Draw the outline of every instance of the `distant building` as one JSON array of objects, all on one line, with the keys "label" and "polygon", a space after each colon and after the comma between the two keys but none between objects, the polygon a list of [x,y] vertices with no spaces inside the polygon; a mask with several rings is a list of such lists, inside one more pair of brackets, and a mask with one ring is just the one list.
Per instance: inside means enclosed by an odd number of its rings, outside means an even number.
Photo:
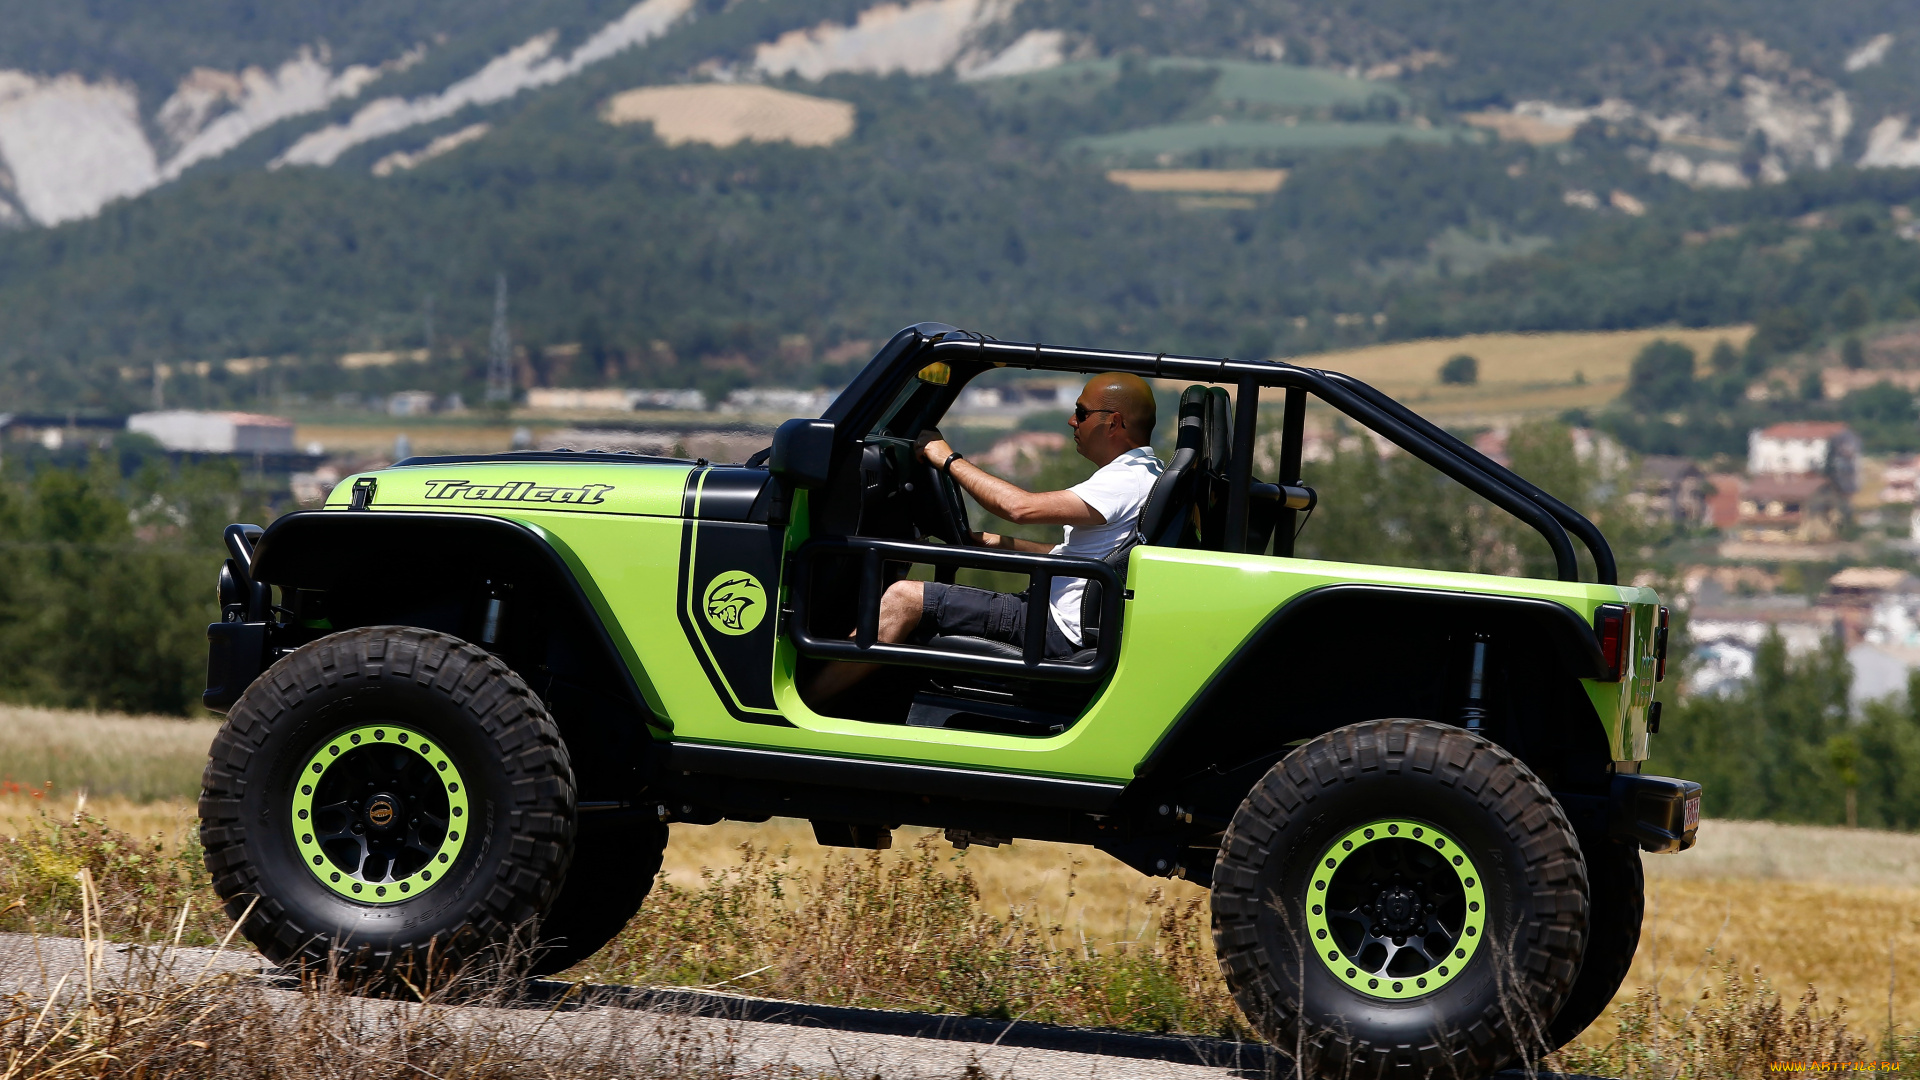
[{"label": "distant building", "polygon": [[1747,485],[1746,478],[1737,474],[1713,474],[1706,479],[1706,523],[1713,528],[1723,531],[1730,531],[1737,525],[1740,516],[1742,495]]},{"label": "distant building", "polygon": [[705,411],[710,407],[706,394],[697,389],[647,389],[627,391],[629,407],[637,410],[648,409],[683,411]]},{"label": "distant building", "polygon": [[0,413],[0,443],[19,440],[35,442],[49,450],[58,451],[67,446],[93,444],[103,449],[111,445],[112,432],[126,429],[126,418],[122,416],[80,416],[73,414],[28,414]]},{"label": "distant building", "polygon": [[562,411],[608,411],[647,410],[704,411],[708,408],[708,399],[702,391],[694,389],[550,388],[537,388],[528,390],[527,403],[529,408]]},{"label": "distant building", "polygon": [[1748,472],[1752,477],[1821,474],[1831,478],[1841,493],[1850,495],[1858,489],[1858,462],[1861,446],[1858,436],[1845,424],[1833,422],[1790,422],[1752,430],[1749,435]]},{"label": "distant building", "polygon": [[1005,415],[1020,416],[1035,412],[1053,410],[1069,410],[1073,408],[1081,388],[1078,383],[1023,381],[1003,386],[969,386],[960,393],[951,411],[956,414]]},{"label": "distant building", "polygon": [[1920,501],[1920,458],[1908,456],[1888,459],[1881,472],[1882,486],[1879,498],[1882,503],[1913,504]]},{"label": "distant building", "polygon": [[389,415],[397,417],[429,416],[434,410],[436,398],[432,391],[410,390],[397,392],[388,397],[387,408]]},{"label": "distant building", "polygon": [[291,454],[295,452],[293,421],[281,417],[250,413],[173,410],[135,414],[127,419],[126,426],[129,431],[150,435],[168,451],[190,453],[241,454]]},{"label": "distant building", "polygon": [[1660,455],[1642,457],[1639,481],[1632,498],[1649,520],[1679,526],[1697,525],[1708,520],[1709,490],[1707,478],[1695,462],[1685,457]]},{"label": "distant building", "polygon": [[820,415],[837,396],[836,392],[824,390],[812,391],[776,388],[738,389],[729,393],[720,406],[720,412],[774,414],[784,417],[814,417]]},{"label": "distant building", "polygon": [[584,389],[576,388],[534,388],[527,391],[527,406],[532,409],[545,409],[571,411],[625,411],[631,408],[627,390],[616,388]]},{"label": "distant building", "polygon": [[1817,652],[1842,631],[1840,616],[1832,610],[1811,606],[1803,596],[1752,597],[1717,607],[1698,606],[1689,612],[1687,630],[1694,649],[1692,670],[1687,687],[1688,693],[1716,695],[1728,693],[1752,677],[1757,650],[1770,633],[1779,634],[1788,655],[1797,657]]},{"label": "distant building", "polygon": [[1832,479],[1816,472],[1784,475],[1759,475],[1748,481],[1739,495],[1739,514],[1734,530],[1739,539],[1766,542],[1822,542],[1834,539],[1845,512],[1845,499]]},{"label": "distant building", "polygon": [[[1920,580],[1905,570],[1889,567],[1847,567],[1832,575],[1827,582],[1827,589],[1819,601],[1819,607],[1836,612],[1844,629],[1849,646],[1868,639],[1870,628],[1876,625],[1890,625],[1891,614],[1886,605],[1891,601],[1898,605],[1902,598],[1909,604],[1920,600]],[[1899,640],[1883,640],[1880,644],[1920,644],[1920,640],[1909,642],[1903,638]]]}]

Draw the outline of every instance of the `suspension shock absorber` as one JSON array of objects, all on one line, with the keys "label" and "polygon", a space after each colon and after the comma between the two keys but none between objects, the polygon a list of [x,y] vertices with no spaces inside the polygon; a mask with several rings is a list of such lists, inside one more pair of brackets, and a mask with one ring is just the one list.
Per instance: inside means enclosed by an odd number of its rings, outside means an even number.
[{"label": "suspension shock absorber", "polygon": [[505,598],[511,587],[492,580],[487,580],[488,599],[485,605],[479,643],[490,647],[497,643],[501,633],[505,612]]},{"label": "suspension shock absorber", "polygon": [[1487,710],[1485,706],[1485,678],[1488,635],[1474,632],[1471,639],[1471,655],[1466,697],[1460,716],[1461,725],[1471,731],[1481,731],[1487,716]]}]

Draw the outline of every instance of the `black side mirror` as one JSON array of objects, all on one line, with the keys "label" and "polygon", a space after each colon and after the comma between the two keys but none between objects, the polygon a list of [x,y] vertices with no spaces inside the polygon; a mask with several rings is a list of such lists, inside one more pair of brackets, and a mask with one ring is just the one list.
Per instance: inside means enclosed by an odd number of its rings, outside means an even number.
[{"label": "black side mirror", "polygon": [[793,419],[782,423],[774,435],[769,465],[772,474],[795,488],[812,489],[824,486],[830,473],[836,426],[830,421],[814,419]]}]

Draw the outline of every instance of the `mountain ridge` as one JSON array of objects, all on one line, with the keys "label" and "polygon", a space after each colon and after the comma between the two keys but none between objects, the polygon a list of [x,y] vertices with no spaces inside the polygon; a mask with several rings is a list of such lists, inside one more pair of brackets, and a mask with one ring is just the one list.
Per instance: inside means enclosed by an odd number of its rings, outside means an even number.
[{"label": "mountain ridge", "polygon": [[[515,338],[531,347],[577,342],[590,361],[538,379],[674,382],[825,378],[835,342],[870,339],[913,317],[957,319],[1014,337],[1149,340],[1194,352],[1325,348],[1442,329],[1646,325],[1645,319],[1747,321],[1779,306],[1805,305],[1815,322],[1844,288],[1848,253],[1885,251],[1895,278],[1872,286],[1889,312],[1908,284],[1896,210],[1912,211],[1907,167],[1920,164],[1920,11],[1881,0],[1844,0],[1809,11],[1780,0],[1466,5],[1399,0],[1154,4],[1041,0],[731,0],[550,0],[461,11],[439,0],[343,5],[307,19],[273,11],[251,30],[225,1],[192,6],[179,28],[113,0],[96,9],[129,20],[111,33],[27,0],[0,0],[0,24],[54,29],[0,41],[0,167],[0,237],[0,383],[38,403],[123,400],[142,392],[118,374],[150,363],[428,347],[431,320],[446,356],[477,355],[498,272],[513,283]],[[1806,281],[1758,240],[1734,245],[1760,269],[1688,286],[1707,300],[1662,306],[1619,259],[1639,252],[1649,281],[1700,266],[1678,237],[1733,221],[1791,233],[1787,206],[1848,216],[1853,203],[1879,208],[1864,232],[1808,233]],[[839,122],[804,146],[763,117],[720,146],[697,119],[614,124],[608,102],[634,89],[673,87],[696,114],[703,85],[762,83]],[[1132,192],[1105,178],[1109,169],[1280,169],[1277,190],[1209,197]],[[278,392],[259,383],[202,389],[235,400]],[[448,382],[478,377],[449,359]]]}]

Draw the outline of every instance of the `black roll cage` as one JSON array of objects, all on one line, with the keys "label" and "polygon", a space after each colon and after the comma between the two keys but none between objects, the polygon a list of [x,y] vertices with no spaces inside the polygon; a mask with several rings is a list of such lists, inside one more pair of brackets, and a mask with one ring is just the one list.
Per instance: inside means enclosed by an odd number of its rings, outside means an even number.
[{"label": "black roll cage", "polygon": [[[1003,342],[938,323],[921,323],[898,332],[822,417],[835,424],[836,452],[868,431],[892,396],[878,391],[897,386],[931,363],[949,362],[955,375],[947,389],[948,404],[972,377],[994,366],[1071,372],[1118,371],[1153,378],[1235,385],[1236,412],[1226,531],[1230,551],[1244,546],[1248,520],[1252,454],[1260,389],[1266,386],[1285,390],[1279,485],[1300,485],[1306,401],[1310,394],[1529,525],[1544,538],[1553,554],[1559,581],[1581,580],[1572,537],[1577,537],[1592,557],[1599,584],[1618,585],[1618,572],[1613,553],[1599,529],[1583,515],[1370,385],[1349,375],[1280,362],[1140,353]],[[1282,510],[1275,532],[1275,554],[1291,556],[1296,510]]]}]

